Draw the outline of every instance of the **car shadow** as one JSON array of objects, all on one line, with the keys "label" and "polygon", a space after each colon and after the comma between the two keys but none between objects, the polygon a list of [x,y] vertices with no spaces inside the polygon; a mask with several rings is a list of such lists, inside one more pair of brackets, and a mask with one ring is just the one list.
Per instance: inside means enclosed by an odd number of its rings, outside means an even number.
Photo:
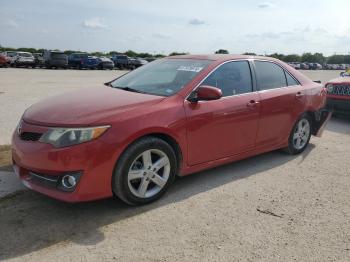
[{"label": "car shadow", "polygon": [[327,130],[333,132],[344,134],[350,134],[350,116],[344,115],[337,115],[336,117],[334,116],[330,119],[325,128],[325,130]]},{"label": "car shadow", "polygon": [[[24,191],[1,200],[0,201],[0,260],[18,257],[53,245],[65,241],[69,241],[83,245],[94,245],[106,239],[102,228],[108,225],[118,223],[128,218],[133,217],[151,210],[187,199],[220,186],[261,173],[282,165],[300,156],[292,156],[280,151],[275,151],[247,159],[181,178],[177,178],[167,194],[155,203],[138,207],[131,207],[115,199],[109,199],[86,203],[72,204],[63,203],[31,191]],[[315,147],[312,143],[302,154],[302,159],[306,158]]]}]

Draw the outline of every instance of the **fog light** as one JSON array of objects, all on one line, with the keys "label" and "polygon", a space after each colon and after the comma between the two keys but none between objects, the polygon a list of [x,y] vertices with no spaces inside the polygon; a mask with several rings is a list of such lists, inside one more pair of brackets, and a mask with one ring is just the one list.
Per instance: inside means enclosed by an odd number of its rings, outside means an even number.
[{"label": "fog light", "polygon": [[68,189],[72,189],[73,188],[76,186],[77,182],[75,177],[71,175],[66,175],[62,178],[61,182],[63,186],[64,187]]},{"label": "fog light", "polygon": [[62,175],[59,180],[57,186],[58,189],[62,191],[69,192],[73,192],[76,188],[77,187],[80,180],[80,178],[82,174],[83,173],[78,171],[76,172],[68,172]]}]

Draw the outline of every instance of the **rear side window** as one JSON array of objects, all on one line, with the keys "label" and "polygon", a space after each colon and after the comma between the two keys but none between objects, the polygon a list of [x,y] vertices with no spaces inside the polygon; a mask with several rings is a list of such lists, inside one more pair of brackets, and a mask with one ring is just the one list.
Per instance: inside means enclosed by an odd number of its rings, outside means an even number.
[{"label": "rear side window", "polygon": [[285,72],[288,86],[290,86],[299,85],[299,84],[286,70]]},{"label": "rear side window", "polygon": [[255,65],[257,77],[258,85],[260,90],[268,90],[282,87],[286,87],[287,85],[286,77],[283,69],[279,66],[275,64],[270,62],[260,61],[255,61]]},{"label": "rear side window", "polygon": [[235,95],[252,92],[252,81],[250,67],[247,61],[235,61],[233,62],[225,63],[218,68],[212,73],[209,76],[201,85],[207,85],[216,87],[221,89],[223,96],[230,96]]}]

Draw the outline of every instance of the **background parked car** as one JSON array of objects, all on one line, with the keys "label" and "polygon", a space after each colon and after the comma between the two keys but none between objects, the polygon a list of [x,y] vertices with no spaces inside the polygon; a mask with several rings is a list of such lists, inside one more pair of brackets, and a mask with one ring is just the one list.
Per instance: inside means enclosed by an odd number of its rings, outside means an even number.
[{"label": "background parked car", "polygon": [[68,67],[71,68],[81,69],[82,67],[82,60],[88,57],[88,54],[84,53],[72,53],[72,54],[68,56]]},{"label": "background parked car", "polygon": [[98,58],[99,62],[98,68],[102,70],[105,69],[113,69],[114,67],[114,63],[110,58],[104,57],[100,57],[102,58]]},{"label": "background parked car", "polygon": [[44,61],[43,54],[41,53],[35,53],[33,54],[35,61],[35,65],[36,67],[40,67],[40,68],[44,67]]},{"label": "background parked car", "polygon": [[59,51],[45,50],[43,55],[45,67],[48,68],[64,68],[64,69],[68,67],[68,56],[63,52]]},{"label": "background parked car", "polygon": [[9,60],[9,64],[12,64],[17,54],[17,52],[15,51],[4,51],[2,54],[6,56]]},{"label": "background parked car", "polygon": [[145,60],[140,58],[131,58],[130,61],[130,65],[131,69],[134,69],[142,66],[148,63],[149,62]]},{"label": "background parked car", "polygon": [[31,52],[17,52],[16,56],[13,61],[12,64],[12,66],[17,67],[35,67],[35,59]]},{"label": "background parked car", "polygon": [[343,73],[343,77],[336,78],[331,80],[325,85],[327,90],[327,107],[331,110],[333,111],[333,115],[340,114],[345,114],[350,115],[350,77]]},{"label": "background parked car", "polygon": [[0,67],[8,67],[9,65],[10,59],[6,56],[4,54],[0,54]]},{"label": "background parked car", "polygon": [[306,63],[301,63],[300,65],[300,69],[305,70],[309,70],[310,68],[308,64]]},{"label": "background parked car", "polygon": [[111,59],[113,60],[115,67],[119,68],[120,69],[130,69],[131,65],[130,62],[130,58],[128,56],[124,55],[113,55]]},{"label": "background parked car", "polygon": [[97,69],[99,66],[100,62],[99,58],[98,58],[94,56],[87,56],[87,57],[82,59],[80,69]]}]

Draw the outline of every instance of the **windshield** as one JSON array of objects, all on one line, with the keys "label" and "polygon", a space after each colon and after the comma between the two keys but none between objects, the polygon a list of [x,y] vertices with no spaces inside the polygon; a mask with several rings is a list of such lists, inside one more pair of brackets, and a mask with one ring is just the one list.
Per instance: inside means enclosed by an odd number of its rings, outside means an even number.
[{"label": "windshield", "polygon": [[31,57],[33,56],[29,53],[18,53],[18,56],[25,57]]},{"label": "windshield", "polygon": [[52,58],[66,58],[66,54],[57,52],[52,52],[51,55]]},{"label": "windshield", "polygon": [[206,60],[184,59],[161,59],[147,64],[111,82],[111,86],[115,88],[121,88],[132,89],[140,92],[145,93],[163,96],[170,96],[176,93],[180,90],[212,61]]}]

